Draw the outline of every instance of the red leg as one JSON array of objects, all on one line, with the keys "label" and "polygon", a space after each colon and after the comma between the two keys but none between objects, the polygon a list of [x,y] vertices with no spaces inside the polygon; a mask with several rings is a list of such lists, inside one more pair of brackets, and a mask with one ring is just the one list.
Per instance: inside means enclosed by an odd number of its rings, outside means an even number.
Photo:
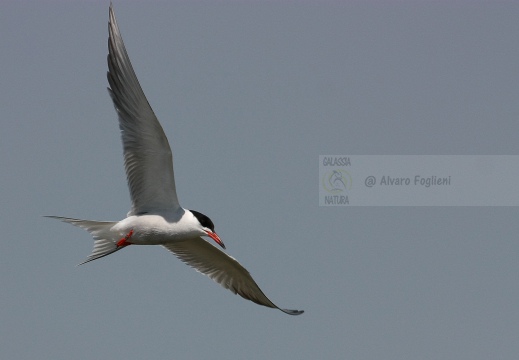
[{"label": "red leg", "polygon": [[129,230],[131,231],[123,238],[118,241],[117,244],[118,247],[122,247],[127,246],[132,244],[129,242],[128,241],[133,234],[133,230]]}]

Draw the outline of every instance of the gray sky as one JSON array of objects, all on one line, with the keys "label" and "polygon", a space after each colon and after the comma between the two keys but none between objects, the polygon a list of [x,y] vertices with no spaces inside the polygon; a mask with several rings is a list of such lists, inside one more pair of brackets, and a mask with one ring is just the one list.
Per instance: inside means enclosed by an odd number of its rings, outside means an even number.
[{"label": "gray sky", "polygon": [[0,357],[7,359],[205,359],[514,359],[519,352],[518,211],[516,207],[318,207],[318,156],[326,154],[491,154],[519,154],[519,44],[519,2],[430,1],[266,2],[253,1],[181,2],[115,1],[114,6],[125,43],[140,82],[173,147],[178,195],[183,206],[210,215],[229,252],[249,270],[269,297],[279,306],[307,311],[297,318],[244,301],[191,269],[159,247],[133,247],[80,267],[74,267],[91,252],[92,240],[86,232],[39,216],[47,214],[101,220],[122,220],[130,207],[116,115],[106,91],[108,1],[3,1],[0,6],[0,102],[2,110],[0,140],[0,221],[3,237],[0,248]]}]

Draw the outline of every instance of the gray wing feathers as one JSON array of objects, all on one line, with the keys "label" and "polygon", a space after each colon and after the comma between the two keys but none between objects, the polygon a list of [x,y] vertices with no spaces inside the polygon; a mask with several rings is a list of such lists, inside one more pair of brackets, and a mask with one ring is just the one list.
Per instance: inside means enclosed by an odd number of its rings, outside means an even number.
[{"label": "gray wing feathers", "polygon": [[168,141],[160,124],[146,98],[133,69],[116,22],[112,7],[110,7],[109,35],[108,44],[109,49],[107,78],[110,86],[108,90],[118,114],[124,152],[124,161],[132,204],[132,208],[129,215],[147,212],[154,209],[169,209],[176,210],[179,206],[175,188],[171,149]]},{"label": "gray wing feathers", "polygon": [[223,287],[244,298],[260,305],[279,309],[284,312],[293,315],[301,314],[304,311],[282,309],[278,307],[268,299],[253,279],[249,273],[237,260],[221,251],[201,238],[197,238],[184,241],[162,245],[182,261],[195,269],[199,272],[208,276]]}]

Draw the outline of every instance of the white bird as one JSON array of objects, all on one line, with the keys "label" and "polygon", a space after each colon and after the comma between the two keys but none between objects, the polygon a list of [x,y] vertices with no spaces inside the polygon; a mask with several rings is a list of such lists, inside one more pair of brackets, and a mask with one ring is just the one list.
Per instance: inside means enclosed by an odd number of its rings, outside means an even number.
[{"label": "white bird", "polygon": [[82,264],[95,260],[120,250],[129,245],[161,245],[172,253],[182,261],[234,293],[261,305],[278,309],[290,315],[299,315],[304,311],[281,309],[268,299],[245,268],[236,260],[206,241],[200,236],[208,236],[220,246],[225,249],[223,242],[215,232],[213,223],[210,218],[196,211],[184,209],[179,204],[176,192],[172,160],[172,154],[168,141],[160,124],[148,102],[135,74],[126,50],[117,24],[112,5],[110,4],[109,14],[108,69],[109,93],[113,101],[118,117],[124,152],[124,163],[132,202],[132,206],[126,218],[118,222],[84,220],[54,216],[48,216],[84,229],[91,233],[95,241],[92,253]]}]

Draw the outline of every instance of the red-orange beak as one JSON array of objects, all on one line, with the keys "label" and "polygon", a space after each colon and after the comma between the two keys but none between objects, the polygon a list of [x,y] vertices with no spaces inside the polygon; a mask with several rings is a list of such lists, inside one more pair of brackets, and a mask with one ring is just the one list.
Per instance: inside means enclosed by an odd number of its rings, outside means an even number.
[{"label": "red-orange beak", "polygon": [[209,237],[210,237],[219,245],[224,249],[226,249],[225,245],[224,244],[220,238],[215,232],[207,231],[206,232]]}]

